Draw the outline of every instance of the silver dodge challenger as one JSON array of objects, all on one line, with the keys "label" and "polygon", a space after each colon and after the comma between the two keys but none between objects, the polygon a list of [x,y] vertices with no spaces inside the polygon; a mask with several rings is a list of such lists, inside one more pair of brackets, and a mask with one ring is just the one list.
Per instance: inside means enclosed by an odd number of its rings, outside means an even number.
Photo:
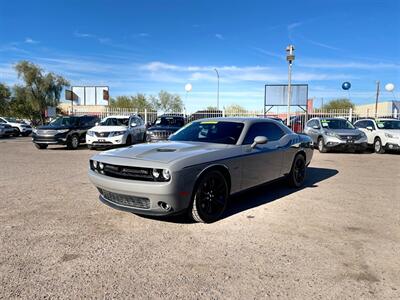
[{"label": "silver dodge challenger", "polygon": [[128,147],[101,152],[90,159],[89,177],[100,193],[100,200],[111,207],[145,215],[166,215],[187,212],[194,221],[210,223],[218,220],[223,214],[227,206],[230,195],[285,176],[291,186],[300,187],[304,182],[307,168],[313,155],[313,142],[308,136],[294,133],[282,123],[271,119],[251,118],[211,118],[191,122],[170,136],[169,141],[135,145]]}]

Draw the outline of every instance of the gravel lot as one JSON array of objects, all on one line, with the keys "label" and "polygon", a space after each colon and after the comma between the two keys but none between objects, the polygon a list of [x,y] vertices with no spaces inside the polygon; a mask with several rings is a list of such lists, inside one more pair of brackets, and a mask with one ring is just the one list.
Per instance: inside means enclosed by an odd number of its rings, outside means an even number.
[{"label": "gravel lot", "polygon": [[68,151],[61,147],[40,151],[34,148],[29,138],[0,139],[0,298],[35,298],[42,297],[65,298],[226,298],[246,299],[257,298],[286,298],[309,299],[313,298],[400,299],[400,154],[320,154],[315,151],[305,188],[298,190],[287,189],[283,183],[275,183],[246,192],[233,198],[226,218],[213,224],[193,224],[183,218],[153,219],[111,209],[98,201],[97,191],[90,183],[87,176],[87,160],[94,152],[83,147],[76,151]]}]

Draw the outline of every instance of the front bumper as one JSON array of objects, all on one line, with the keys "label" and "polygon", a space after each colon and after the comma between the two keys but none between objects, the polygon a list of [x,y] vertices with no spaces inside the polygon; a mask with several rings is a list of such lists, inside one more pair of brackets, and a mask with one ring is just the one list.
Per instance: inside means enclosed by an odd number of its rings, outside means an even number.
[{"label": "front bumper", "polygon": [[32,138],[32,142],[38,144],[48,144],[46,145],[56,144],[65,145],[67,142],[67,133],[63,133],[49,136],[40,136],[34,133],[33,132]]},{"label": "front bumper", "polygon": [[126,136],[123,135],[111,137],[101,137],[86,135],[86,143],[91,146],[94,147],[110,147],[114,145],[122,145],[126,144]]},{"label": "front bumper", "polygon": [[363,138],[356,140],[345,140],[332,136],[324,136],[324,142],[326,147],[328,148],[351,149],[363,150],[367,148],[368,144],[367,143],[367,138]]},{"label": "front bumper", "polygon": [[[135,180],[121,179],[102,175],[89,169],[89,178],[93,184],[97,187],[100,193],[99,197],[102,202],[116,209],[122,210],[144,215],[158,216],[176,214],[188,208],[191,200],[191,193],[192,187],[185,186],[184,176],[174,175],[170,182],[151,182]],[[168,210],[162,208],[160,204],[166,204],[171,208]],[[131,203],[140,203],[136,205]]]}]

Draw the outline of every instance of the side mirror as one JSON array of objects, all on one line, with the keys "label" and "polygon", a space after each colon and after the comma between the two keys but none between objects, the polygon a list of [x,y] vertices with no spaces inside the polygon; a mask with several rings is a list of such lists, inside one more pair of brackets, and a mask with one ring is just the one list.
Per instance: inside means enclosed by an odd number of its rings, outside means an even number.
[{"label": "side mirror", "polygon": [[316,125],[315,125],[311,128],[316,129],[320,129],[320,126]]},{"label": "side mirror", "polygon": [[256,136],[254,139],[254,141],[252,145],[251,144],[251,148],[255,148],[257,146],[255,145],[262,144],[266,144],[268,141],[267,137],[263,136]]},{"label": "side mirror", "polygon": [[132,127],[136,127],[137,125],[137,123],[133,122],[129,125]]},{"label": "side mirror", "polygon": [[366,129],[370,131],[374,131],[373,130],[372,126],[367,126]]}]

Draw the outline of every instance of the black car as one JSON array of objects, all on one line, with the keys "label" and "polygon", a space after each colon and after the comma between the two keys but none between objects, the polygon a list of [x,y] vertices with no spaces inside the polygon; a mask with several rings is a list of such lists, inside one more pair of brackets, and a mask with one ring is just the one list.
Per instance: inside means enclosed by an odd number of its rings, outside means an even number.
[{"label": "black car", "polygon": [[47,125],[37,127],[32,134],[32,141],[38,149],[46,149],[50,145],[56,144],[67,145],[68,149],[77,149],[80,143],[85,143],[85,139],[87,130],[95,126],[95,124],[100,120],[95,116],[64,116],[55,119]]},{"label": "black car", "polygon": [[152,142],[166,140],[172,134],[185,125],[185,118],[182,116],[163,115],[158,117],[154,123],[147,129],[146,136],[146,142]]}]

